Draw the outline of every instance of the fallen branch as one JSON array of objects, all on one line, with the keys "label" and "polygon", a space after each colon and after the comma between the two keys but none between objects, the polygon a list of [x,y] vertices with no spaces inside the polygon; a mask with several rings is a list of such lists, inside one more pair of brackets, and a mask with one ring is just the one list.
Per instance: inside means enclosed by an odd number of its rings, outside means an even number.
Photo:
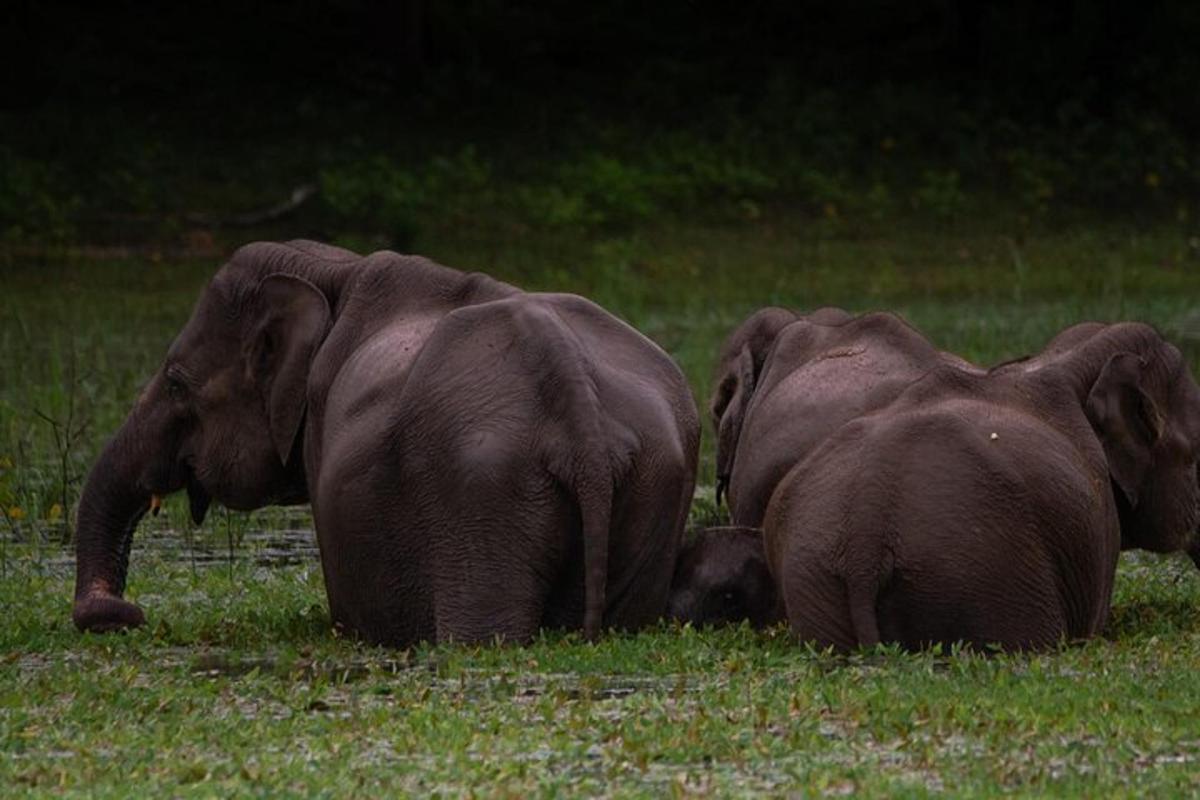
[{"label": "fallen branch", "polygon": [[189,212],[184,214],[184,219],[190,223],[214,226],[251,226],[279,219],[293,212],[317,193],[317,186],[313,184],[305,184],[293,189],[289,198],[269,208],[225,217],[199,212]]}]

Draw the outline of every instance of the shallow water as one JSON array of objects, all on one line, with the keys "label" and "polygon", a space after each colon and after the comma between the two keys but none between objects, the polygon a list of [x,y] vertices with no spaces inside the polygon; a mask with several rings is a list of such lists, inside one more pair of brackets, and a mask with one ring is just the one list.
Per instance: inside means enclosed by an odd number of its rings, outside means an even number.
[{"label": "shallow water", "polygon": [[[152,553],[158,558],[191,565],[195,568],[228,567],[231,561],[243,564],[248,558],[255,566],[276,567],[319,562],[319,553],[311,519],[303,515],[290,516],[263,527],[249,527],[254,521],[246,518],[227,529],[223,521],[194,530],[169,526],[161,523],[145,522],[134,536],[130,557],[135,560],[141,555]],[[23,526],[18,532],[0,529],[0,545],[13,545],[8,558],[36,564],[39,572],[50,575],[72,575],[75,567],[74,547],[60,543],[59,532],[43,524]],[[274,527],[277,523],[287,527]]]}]

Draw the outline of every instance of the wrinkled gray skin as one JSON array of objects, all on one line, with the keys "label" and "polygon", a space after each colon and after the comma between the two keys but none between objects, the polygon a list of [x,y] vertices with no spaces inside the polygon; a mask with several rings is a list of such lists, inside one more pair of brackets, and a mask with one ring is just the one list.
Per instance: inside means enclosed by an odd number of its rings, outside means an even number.
[{"label": "wrinkled gray skin", "polygon": [[752,315],[730,335],[720,354],[710,409],[717,434],[718,501],[726,486],[732,523],[743,526],[760,527],[771,495],[786,472],[847,421],[888,404],[909,384],[940,365],[976,371],[975,367],[953,355],[938,350],[902,319],[890,313],[874,313],[853,317],[838,308],[823,308],[803,317],[781,308],[765,308]]},{"label": "wrinkled gray skin", "polygon": [[[1038,355],[998,366],[994,371],[1033,373],[1046,367],[1061,367],[1080,357],[1088,347],[1097,347],[1110,338],[1121,335],[1127,323],[1112,324],[1093,322],[1085,322],[1069,327],[1053,338]],[[1146,515],[1134,513],[1128,498],[1137,491],[1114,484],[1114,492],[1121,521],[1121,549],[1141,549],[1161,553],[1184,552],[1200,567],[1200,533],[1181,535],[1162,535],[1163,526],[1146,520]],[[1174,352],[1174,346],[1166,343],[1169,352]]]},{"label": "wrinkled gray skin", "polygon": [[419,258],[383,252],[365,256],[310,242],[248,244],[215,275],[157,372],[89,474],[79,509],[74,621],[81,630],[103,631],[142,624],[142,609],[122,599],[132,532],[155,495],[186,489],[197,522],[213,498],[236,510],[311,500],[332,619],[336,625],[374,642],[404,647],[419,640],[526,640],[542,626],[580,628],[593,637],[606,625],[632,628],[657,619],[663,611],[693,487],[699,436],[695,406],[679,369],[657,346],[592,303],[573,295],[525,293],[483,275],[458,272]]},{"label": "wrinkled gray skin", "polygon": [[671,619],[697,627],[736,624],[745,620],[758,629],[783,620],[783,612],[766,559],[761,529],[723,525],[697,531],[683,546],[676,566],[667,613]]},{"label": "wrinkled gray skin", "polygon": [[791,628],[805,641],[844,650],[889,641],[914,649],[937,643],[997,644],[1010,649],[1038,648],[1097,633],[1106,622],[1120,546],[1198,554],[1197,525],[1200,515],[1197,459],[1200,454],[1200,393],[1177,349],[1148,326],[1132,323],[1099,326],[1091,323],[1065,331],[1036,357],[999,366],[985,375],[945,366],[932,371],[885,408],[844,425],[788,473],[771,499],[764,526],[768,561],[779,588]]}]

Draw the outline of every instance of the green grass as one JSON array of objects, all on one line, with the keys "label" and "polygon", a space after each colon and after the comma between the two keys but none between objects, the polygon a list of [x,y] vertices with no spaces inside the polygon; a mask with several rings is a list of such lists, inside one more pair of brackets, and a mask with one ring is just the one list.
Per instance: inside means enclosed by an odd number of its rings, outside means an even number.
[{"label": "green grass", "polygon": [[517,796],[594,793],[658,796],[668,793],[783,791],[988,795],[1001,790],[1087,794],[1165,795],[1200,791],[1197,781],[1200,630],[1195,614],[1200,582],[1184,561],[1127,557],[1121,572],[1114,620],[1106,638],[1038,656],[906,655],[884,650],[843,659],[798,648],[783,632],[699,632],[665,627],[587,644],[572,636],[548,635],[528,647],[437,647],[396,654],[330,637],[316,564],[263,570],[242,557],[232,567],[192,570],[187,563],[143,551],[135,557],[131,593],[152,611],[149,627],[121,637],[80,636],[68,625],[68,578],[40,575],[32,560],[0,584],[0,597],[9,611],[0,639],[0,774],[7,795],[65,790],[100,796],[202,796],[286,792],[298,794],[479,793]]},{"label": "green grass", "polygon": [[[280,537],[310,524],[303,510],[211,515],[204,528],[191,530],[178,497],[138,532],[128,593],[148,611],[148,626],[124,636],[80,636],[69,623],[72,564],[53,505],[62,494],[63,462],[46,417],[64,424],[74,395],[81,434],[65,454],[68,496],[181,325],[216,261],[140,258],[88,262],[61,252],[35,260],[11,254],[0,266],[0,522],[0,783],[6,795],[165,796],[415,794],[658,796],[766,792],[991,795],[1001,792],[1142,796],[1198,793],[1200,707],[1200,575],[1185,559],[1123,556],[1111,622],[1102,638],[1041,655],[902,654],[886,650],[844,658],[806,651],[781,632],[701,632],[665,627],[591,643],[552,633],[527,647],[426,647],[403,653],[366,647],[331,635],[318,562],[310,555],[272,566]],[[578,291],[595,299],[657,340],[680,361],[702,405],[718,342],[748,311],[765,304],[899,310],[944,348],[985,363],[1029,352],[1066,324],[1088,318],[1148,320],[1160,326],[1198,365],[1200,249],[1186,229],[1087,228],[1013,239],[986,229],[911,229],[868,237],[780,216],[751,225],[660,229],[579,239],[524,233],[501,239],[425,238],[414,248],[456,267],[483,270],[530,288]],[[711,437],[706,433],[700,482],[712,481]]]}]

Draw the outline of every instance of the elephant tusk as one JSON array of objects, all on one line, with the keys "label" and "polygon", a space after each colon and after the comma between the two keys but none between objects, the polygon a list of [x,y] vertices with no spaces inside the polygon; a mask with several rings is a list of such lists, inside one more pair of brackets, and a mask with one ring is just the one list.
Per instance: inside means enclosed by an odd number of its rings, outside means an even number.
[{"label": "elephant tusk", "polygon": [[156,494],[152,494],[150,500],[150,511],[153,516],[158,516],[161,509],[162,503],[161,497]]}]

